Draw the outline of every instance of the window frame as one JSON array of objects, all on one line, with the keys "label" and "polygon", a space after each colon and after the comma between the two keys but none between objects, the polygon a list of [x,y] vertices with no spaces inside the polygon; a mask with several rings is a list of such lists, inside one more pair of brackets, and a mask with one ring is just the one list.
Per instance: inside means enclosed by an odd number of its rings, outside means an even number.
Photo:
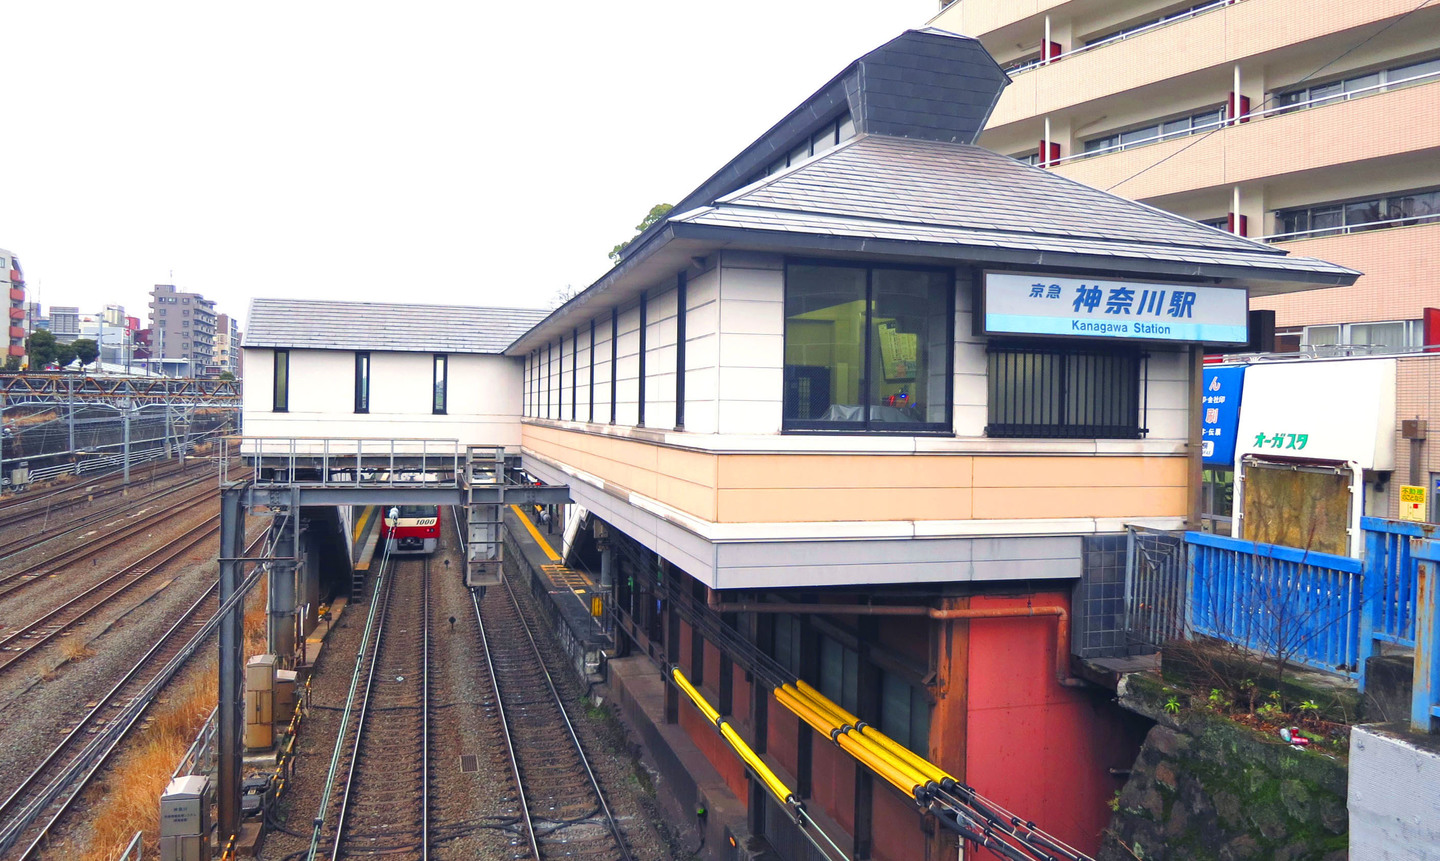
[{"label": "window frame", "polygon": [[432,354],[432,415],[448,415],[448,354]]},{"label": "window frame", "polygon": [[354,353],[355,365],[354,390],[354,413],[359,414],[368,414],[370,410],[371,382],[371,354],[367,351],[358,351]]},{"label": "window frame", "polygon": [[[865,364],[862,390],[866,399],[870,397],[873,331],[874,271],[878,269],[940,273],[946,276],[948,283],[946,306],[944,314],[946,367],[945,374],[944,416],[941,421],[908,423],[876,422],[868,417],[858,422],[822,422],[786,418],[784,382],[782,385],[782,434],[837,434],[954,436],[954,400],[955,322],[958,281],[955,267],[803,257],[786,257],[783,262],[782,305],[782,380],[788,365],[783,359],[785,322],[789,320],[792,306],[789,288],[789,271],[791,266],[817,266],[866,270]],[[861,404],[868,411],[870,403]]]},{"label": "window frame", "polygon": [[[272,373],[272,412],[281,413],[288,412],[288,397],[290,385],[290,351],[286,349],[278,349],[273,352]],[[279,370],[283,364],[284,371]]]},{"label": "window frame", "polygon": [[[1138,440],[1148,437],[1148,362],[1150,354],[1144,347],[1120,342],[1093,342],[1071,339],[1052,340],[992,337],[986,344],[986,422],[984,434],[987,438],[1006,439],[1069,439],[1090,440],[1107,439]],[[997,422],[995,418],[998,407],[990,391],[997,385],[992,378],[996,355],[1046,355],[1059,357],[1063,374],[1068,374],[1070,359],[1084,355],[1133,360],[1134,396],[1129,425],[1083,425],[1068,421],[1045,423]],[[1068,409],[1067,380],[1063,377],[1056,385],[1060,412]],[[1036,433],[1037,428],[1050,428],[1052,432]],[[1105,430],[1105,434],[1097,435],[1095,430]]]}]

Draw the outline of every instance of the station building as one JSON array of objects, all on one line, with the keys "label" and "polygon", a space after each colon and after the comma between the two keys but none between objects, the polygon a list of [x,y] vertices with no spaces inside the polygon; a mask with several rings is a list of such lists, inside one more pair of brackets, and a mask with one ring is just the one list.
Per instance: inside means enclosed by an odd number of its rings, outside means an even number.
[{"label": "station building", "polygon": [[[525,472],[546,484],[569,486],[575,545],[597,548],[619,640],[608,677],[627,715],[648,728],[664,778],[714,811],[740,811],[728,835],[751,834],[798,858],[807,839],[717,734],[712,721],[658,671],[678,670],[802,800],[814,823],[851,858],[951,857],[956,833],[817,729],[782,688],[801,683],[994,801],[1082,850],[1092,853],[1146,728],[1111,704],[1113,693],[1079,679],[1074,655],[1118,635],[1125,524],[1178,528],[1200,517],[1201,365],[1205,344],[1246,345],[1250,299],[1353,283],[1359,273],[1129,201],[974,145],[1009,79],[978,41],[933,29],[906,32],[855,61],[727,163],[627,247],[612,271],[554,312],[536,314],[500,348],[486,340],[465,383],[449,368],[450,389],[502,383],[477,395],[512,413]],[[430,425],[434,354],[465,351],[403,347],[386,328],[415,343],[446,309],[415,308],[410,325],[352,326],[306,341],[318,317],[294,302],[256,302],[247,336],[247,437],[458,437],[462,444],[511,442],[483,420]],[[362,377],[378,406],[384,361],[388,407],[357,412]]]}]

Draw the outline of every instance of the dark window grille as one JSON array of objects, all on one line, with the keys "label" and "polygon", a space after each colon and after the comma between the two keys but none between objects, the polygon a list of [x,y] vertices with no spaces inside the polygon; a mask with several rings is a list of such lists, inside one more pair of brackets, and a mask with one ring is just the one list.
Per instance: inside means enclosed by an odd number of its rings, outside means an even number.
[{"label": "dark window grille", "polygon": [[989,437],[1022,438],[1137,439],[1145,435],[1141,397],[1141,371],[1147,355],[1128,349],[1091,349],[1068,346],[993,343],[988,346],[988,422],[986,432]]},{"label": "dark window grille", "polygon": [[354,413],[368,413],[370,398],[370,354],[366,352],[356,352],[355,357],[355,380]]},{"label": "dark window grille", "polygon": [[275,350],[274,357],[272,401],[272,412],[288,412],[288,406],[289,350]]}]

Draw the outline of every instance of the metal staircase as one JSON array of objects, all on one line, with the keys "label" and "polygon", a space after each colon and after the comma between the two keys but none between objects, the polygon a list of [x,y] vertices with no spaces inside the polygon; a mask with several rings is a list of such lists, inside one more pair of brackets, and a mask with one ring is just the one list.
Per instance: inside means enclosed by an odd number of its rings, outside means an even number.
[{"label": "metal staircase", "polygon": [[467,446],[464,473],[467,524],[466,561],[466,586],[476,588],[501,584],[503,571],[503,525],[502,506],[494,500],[504,497],[494,492],[505,485],[505,449],[501,446]]}]

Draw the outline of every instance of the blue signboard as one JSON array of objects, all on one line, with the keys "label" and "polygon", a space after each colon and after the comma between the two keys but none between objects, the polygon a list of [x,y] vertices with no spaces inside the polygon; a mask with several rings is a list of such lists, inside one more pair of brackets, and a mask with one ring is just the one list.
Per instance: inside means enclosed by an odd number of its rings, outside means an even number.
[{"label": "blue signboard", "polygon": [[1202,449],[1203,461],[1208,466],[1233,467],[1245,366],[1233,367],[1206,367],[1203,372],[1202,419]]}]

